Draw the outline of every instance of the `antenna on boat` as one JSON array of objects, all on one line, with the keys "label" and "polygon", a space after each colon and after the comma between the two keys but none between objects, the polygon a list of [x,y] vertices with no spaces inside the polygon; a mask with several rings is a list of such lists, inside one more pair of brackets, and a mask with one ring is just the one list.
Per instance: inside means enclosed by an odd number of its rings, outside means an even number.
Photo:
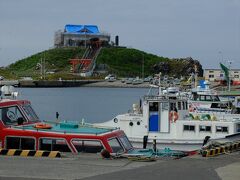
[{"label": "antenna on boat", "polygon": [[86,119],[82,118],[81,123],[81,125],[84,125],[85,124],[85,120]]},{"label": "antenna on boat", "polygon": [[159,95],[163,94],[162,93],[161,86],[161,72],[159,72],[159,82],[158,80],[159,84]]}]

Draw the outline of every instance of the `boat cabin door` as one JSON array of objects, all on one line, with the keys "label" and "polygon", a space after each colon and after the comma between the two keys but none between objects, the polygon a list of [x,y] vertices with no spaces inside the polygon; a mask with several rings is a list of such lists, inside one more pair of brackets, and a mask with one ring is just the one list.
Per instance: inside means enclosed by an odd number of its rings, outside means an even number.
[{"label": "boat cabin door", "polygon": [[158,118],[160,118],[159,113],[159,103],[157,102],[149,102],[149,132],[155,132],[159,131],[160,127],[160,122],[159,124],[160,119]]},{"label": "boat cabin door", "polygon": [[169,116],[168,118],[169,110],[169,103],[167,102],[149,102],[149,132],[157,132],[168,133],[169,131]]}]

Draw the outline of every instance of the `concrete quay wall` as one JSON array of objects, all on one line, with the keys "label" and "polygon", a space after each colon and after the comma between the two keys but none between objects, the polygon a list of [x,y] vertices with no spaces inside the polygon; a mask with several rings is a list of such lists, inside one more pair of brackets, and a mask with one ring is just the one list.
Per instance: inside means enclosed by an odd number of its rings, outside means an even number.
[{"label": "concrete quay wall", "polygon": [[43,88],[50,87],[77,87],[84,86],[82,85],[93,83],[100,82],[103,80],[64,80],[58,81],[60,80],[50,81],[46,81],[42,80],[36,81],[31,81],[27,80],[29,81],[19,81],[19,87],[45,87]]}]

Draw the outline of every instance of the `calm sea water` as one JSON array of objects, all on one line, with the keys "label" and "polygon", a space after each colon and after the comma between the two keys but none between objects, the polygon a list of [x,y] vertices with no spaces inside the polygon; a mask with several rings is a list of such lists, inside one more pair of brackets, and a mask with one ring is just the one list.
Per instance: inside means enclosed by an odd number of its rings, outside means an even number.
[{"label": "calm sea water", "polygon": [[148,92],[148,89],[136,88],[95,88],[80,87],[76,88],[16,88],[20,94],[18,99],[26,99],[31,101],[33,107],[37,113],[39,117],[43,120],[55,120],[56,112],[59,112],[61,121],[62,120],[81,121],[83,117],[86,122],[103,122],[111,119],[118,114],[124,113],[131,109],[133,103],[138,103],[141,97]]}]

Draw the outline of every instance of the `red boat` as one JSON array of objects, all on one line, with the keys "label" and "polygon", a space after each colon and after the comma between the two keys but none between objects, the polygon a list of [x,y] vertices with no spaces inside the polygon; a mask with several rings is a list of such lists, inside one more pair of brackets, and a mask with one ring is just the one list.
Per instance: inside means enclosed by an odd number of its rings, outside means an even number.
[{"label": "red boat", "polygon": [[133,148],[131,144],[123,131],[115,128],[106,128],[84,123],[72,122],[46,122],[40,121],[37,115],[33,109],[30,102],[26,100],[18,100],[10,98],[14,93],[7,91],[10,89],[2,88],[3,94],[9,97],[0,99],[0,148],[7,149],[34,150],[61,151],[59,152],[71,152],[74,154],[81,152],[95,153],[99,152],[103,149],[105,149],[111,153],[127,152]]}]

